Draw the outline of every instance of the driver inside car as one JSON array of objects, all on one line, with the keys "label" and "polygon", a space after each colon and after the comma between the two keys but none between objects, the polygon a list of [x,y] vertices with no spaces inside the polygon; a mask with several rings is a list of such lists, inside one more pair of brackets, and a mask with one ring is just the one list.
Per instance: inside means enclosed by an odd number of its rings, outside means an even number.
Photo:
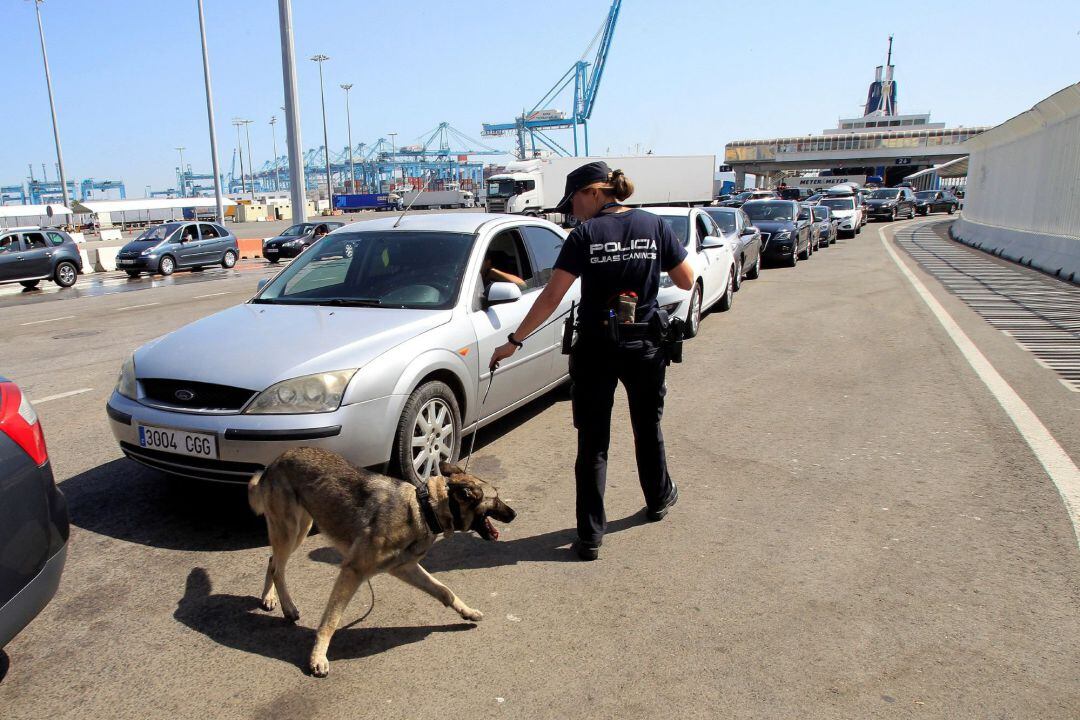
[{"label": "driver inside car", "polygon": [[526,281],[516,275],[496,267],[497,264],[506,267],[508,258],[504,252],[493,250],[489,250],[484,259],[481,270],[482,277],[485,287],[495,282],[507,282],[515,284],[522,290],[526,289],[527,285]]}]

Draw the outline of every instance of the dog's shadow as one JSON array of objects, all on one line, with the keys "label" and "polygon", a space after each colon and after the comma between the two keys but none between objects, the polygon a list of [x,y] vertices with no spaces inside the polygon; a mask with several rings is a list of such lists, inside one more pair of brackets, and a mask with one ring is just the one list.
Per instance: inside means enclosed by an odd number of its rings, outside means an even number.
[{"label": "dog's shadow", "polygon": [[[193,568],[187,578],[184,596],[180,599],[173,617],[184,625],[227,647],[293,664],[308,673],[308,657],[314,641],[315,629],[287,622],[278,611],[267,613],[261,610],[257,597],[243,595],[213,594],[210,576],[204,568]],[[413,627],[363,627],[338,629],[327,653],[330,660],[358,659],[378,654],[398,646],[421,641],[433,633],[466,631],[475,627],[471,622],[444,625]]]}]

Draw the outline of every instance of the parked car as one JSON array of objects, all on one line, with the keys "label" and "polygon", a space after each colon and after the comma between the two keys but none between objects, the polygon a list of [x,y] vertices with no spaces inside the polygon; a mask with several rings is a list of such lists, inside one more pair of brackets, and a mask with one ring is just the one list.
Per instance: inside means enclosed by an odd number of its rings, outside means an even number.
[{"label": "parked car", "polygon": [[717,203],[717,206],[724,207],[741,207],[744,203],[752,200],[771,199],[780,197],[775,191],[767,190],[751,190],[739,193],[728,200]]},{"label": "parked car", "polygon": [[812,213],[812,206],[807,203],[800,203],[799,219],[807,221],[810,225],[810,249],[809,256],[820,249],[821,238],[820,233],[820,225],[815,220]]},{"label": "parked car", "polygon": [[125,270],[130,277],[136,277],[141,273],[158,273],[165,276],[171,275],[176,269],[195,269],[211,265],[219,265],[225,268],[233,268],[239,256],[238,240],[230,231],[218,224],[207,222],[167,222],[147,229],[132,241],[123,246],[117,255],[117,269]]},{"label": "parked car", "polygon": [[[457,458],[464,435],[508,413],[564,382],[568,376],[567,357],[560,353],[563,323],[556,322],[537,333],[493,379],[486,366],[493,352],[522,321],[550,277],[566,233],[543,219],[504,215],[453,213],[391,217],[346,225],[317,242],[264,285],[250,301],[195,321],[137,349],[125,362],[106,408],[111,428],[125,456],[172,475],[227,482],[244,482],[286,450],[301,444],[334,450],[359,467],[389,467],[413,482],[429,476],[441,461]],[[522,282],[484,282],[480,271],[487,260]],[[565,312],[581,295],[575,283],[554,313]]]},{"label": "parked car", "polygon": [[316,235],[325,235],[331,231],[344,226],[344,222],[313,222],[294,225],[284,230],[277,236],[265,239],[263,243],[263,256],[271,263],[277,263],[282,257],[292,258],[297,256],[314,242]]},{"label": "parked car", "polygon": [[822,205],[816,204],[810,206],[813,221],[818,227],[818,231],[820,243],[820,247],[825,248],[836,242],[837,237],[836,220],[831,216],[829,208]]},{"label": "parked car", "polygon": [[51,280],[61,287],[69,287],[75,284],[79,274],[83,273],[83,262],[77,246],[66,232],[34,226],[0,229],[0,284],[18,282],[28,289],[37,287],[41,280]]},{"label": "parked car", "polygon": [[927,215],[932,212],[944,211],[951,215],[959,208],[959,199],[947,190],[930,190],[915,192],[915,209],[918,214]]},{"label": "parked car", "polygon": [[66,501],[54,481],[41,425],[32,404],[15,383],[0,376],[0,649],[4,646],[34,619],[53,597],[58,587],[66,560],[69,525]]},{"label": "parked car", "polygon": [[708,207],[703,208],[716,224],[724,237],[732,243],[736,267],[733,287],[737,291],[741,286],[742,278],[756,279],[760,276],[761,262],[761,233],[750,221],[741,208],[727,208]]},{"label": "parked car", "polygon": [[760,230],[764,245],[763,251],[765,259],[782,261],[793,268],[799,259],[808,259],[811,251],[811,225],[808,212],[800,218],[800,205],[794,201],[778,200],[762,200],[746,203],[742,208],[752,223]]},{"label": "parked car", "polygon": [[660,216],[673,231],[687,249],[688,259],[694,270],[695,282],[690,291],[679,289],[666,273],[662,274],[657,299],[658,304],[671,315],[685,319],[685,335],[692,338],[699,332],[702,314],[715,305],[722,311],[729,310],[733,304],[735,276],[734,242],[727,240],[710,216],[702,208],[668,207],[651,207],[645,209]]},{"label": "parked car", "polygon": [[854,195],[827,195],[817,203],[830,209],[830,215],[837,220],[837,237],[843,236],[852,238],[861,232],[864,215],[864,209],[858,202]]},{"label": "parked car", "polygon": [[890,220],[894,221],[905,215],[909,220],[915,216],[915,197],[910,187],[897,187],[895,188],[880,188],[869,193],[866,199],[866,207],[868,216],[872,219]]}]

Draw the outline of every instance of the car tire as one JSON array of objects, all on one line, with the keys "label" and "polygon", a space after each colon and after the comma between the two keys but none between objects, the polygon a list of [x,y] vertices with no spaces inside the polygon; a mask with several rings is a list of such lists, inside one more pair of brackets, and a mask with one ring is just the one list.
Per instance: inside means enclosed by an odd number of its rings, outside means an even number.
[{"label": "car tire", "polygon": [[787,266],[792,268],[796,267],[799,259],[799,254],[796,247],[792,249],[791,255],[787,262]]},{"label": "car tire", "polygon": [[74,263],[67,261],[63,261],[58,263],[54,271],[54,280],[57,285],[65,288],[73,286],[77,280],[78,276],[78,271]]},{"label": "car tire", "polygon": [[140,271],[134,270],[125,270],[126,274],[131,278],[135,278],[139,277],[140,273]]},{"label": "car tire", "polygon": [[686,323],[684,329],[684,336],[687,338],[694,338],[699,332],[702,313],[702,289],[700,283],[695,282],[691,292],[689,307],[687,313]]},{"label": "car tire", "polygon": [[725,292],[721,297],[717,305],[719,311],[724,312],[729,311],[733,304],[735,288],[734,285],[734,278],[736,275],[736,269],[733,264],[729,277],[729,281]]},{"label": "car tire", "polygon": [[854,231],[853,236],[861,234],[862,224],[858,225]]},{"label": "car tire", "polygon": [[275,257],[273,258],[265,258],[269,264],[277,264],[281,261],[279,257]]},{"label": "car tire", "polygon": [[221,266],[226,269],[230,269],[236,265],[236,254],[233,250],[229,249],[224,254],[221,262]]},{"label": "car tire", "polygon": [[811,244],[808,240],[806,249],[800,253],[797,253],[797,244],[793,250],[793,255],[798,254],[798,259],[805,261],[809,259],[812,253],[812,249]]},{"label": "car tire", "polygon": [[159,260],[158,273],[164,276],[170,276],[175,270],[175,261],[170,255],[165,255]]},{"label": "car tire", "polygon": [[458,401],[450,387],[441,381],[429,381],[418,387],[407,400],[398,423],[394,456],[396,468],[403,479],[414,484],[426,481],[431,472],[438,473],[439,461],[453,462],[457,459],[460,448],[462,423]]},{"label": "car tire", "polygon": [[37,287],[40,281],[41,280],[31,280],[27,281],[21,281],[20,285],[27,289],[33,289]]},{"label": "car tire", "polygon": [[909,208],[908,218],[909,220],[914,219],[915,215],[914,207]]},{"label": "car tire", "polygon": [[947,214],[950,215],[954,214],[955,209],[954,206],[950,205],[947,210]]},{"label": "car tire", "polygon": [[755,280],[760,277],[761,264],[761,260],[760,251],[756,257],[754,265],[751,269],[747,274],[747,279]]},{"label": "car tire", "polygon": [[736,292],[740,290],[742,285],[742,269],[744,266],[744,259],[740,258],[732,268],[739,268],[733,271],[733,290]]}]

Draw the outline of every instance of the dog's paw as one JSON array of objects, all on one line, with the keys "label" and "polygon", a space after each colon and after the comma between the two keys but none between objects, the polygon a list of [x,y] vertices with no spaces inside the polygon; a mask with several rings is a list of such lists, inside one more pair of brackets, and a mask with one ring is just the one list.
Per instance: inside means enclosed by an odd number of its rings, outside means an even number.
[{"label": "dog's paw", "polygon": [[285,619],[293,623],[298,623],[300,616],[300,611],[295,607],[282,607],[283,613]]},{"label": "dog's paw", "polygon": [[460,614],[463,619],[475,622],[483,620],[484,616],[482,612],[478,610],[466,607],[461,610]]},{"label": "dog's paw", "polygon": [[261,600],[260,607],[265,611],[273,611],[277,606],[277,598],[270,596],[265,597]]},{"label": "dog's paw", "polygon": [[313,676],[323,678],[327,676],[329,672],[329,661],[325,655],[317,656],[313,655],[310,660],[309,667]]}]

